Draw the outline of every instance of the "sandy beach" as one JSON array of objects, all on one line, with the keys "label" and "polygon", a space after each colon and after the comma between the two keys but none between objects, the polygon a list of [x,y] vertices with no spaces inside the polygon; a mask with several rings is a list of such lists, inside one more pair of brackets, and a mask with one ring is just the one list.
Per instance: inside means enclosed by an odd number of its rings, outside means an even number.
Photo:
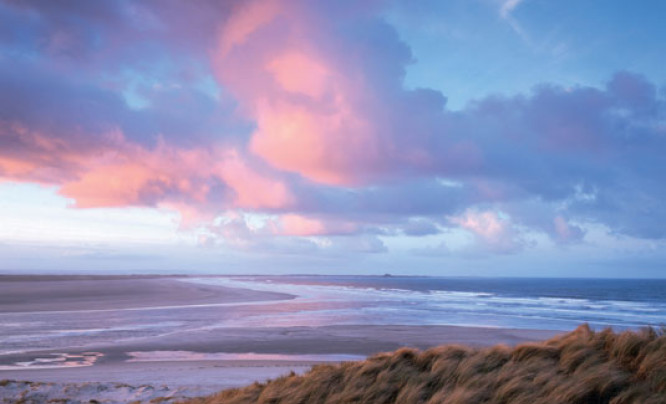
[{"label": "sandy beach", "polygon": [[[0,316],[5,326],[1,339],[20,342],[13,349],[5,342],[0,360],[0,379],[37,382],[42,384],[6,384],[0,387],[0,398],[7,400],[22,394],[48,391],[48,398],[71,396],[73,391],[86,392],[84,399],[98,390],[122,392],[122,397],[107,394],[106,403],[129,399],[146,401],[156,397],[183,397],[207,394],[226,388],[242,386],[292,372],[302,373],[316,363],[359,359],[378,352],[390,351],[406,346],[422,349],[446,343],[459,343],[474,346],[485,346],[499,343],[512,345],[531,340],[542,340],[555,335],[556,331],[444,326],[371,325],[347,325],[256,327],[184,327],[180,324],[196,320],[198,316],[243,315],[258,304],[260,310],[269,310],[275,302],[287,302],[295,297],[287,294],[189,283],[174,277],[0,277]],[[86,330],[85,337],[73,337],[62,330],[67,327],[77,328],[66,322],[78,318],[82,327],[90,321],[109,323],[129,314],[132,321],[158,321],[161,325],[169,317],[177,318],[179,326],[151,332],[122,330],[122,337],[97,338],[107,329]],[[30,337],[39,342],[39,335],[23,334],[10,324],[27,324],[33,327],[42,327],[47,335],[57,333],[59,347],[48,347],[44,341],[31,344]]]},{"label": "sandy beach", "polygon": [[121,309],[185,305],[191,305],[288,299],[294,297],[285,294],[253,291],[181,282],[176,281],[177,277],[140,276],[21,276],[0,275],[0,313],[44,311],[113,310]]}]

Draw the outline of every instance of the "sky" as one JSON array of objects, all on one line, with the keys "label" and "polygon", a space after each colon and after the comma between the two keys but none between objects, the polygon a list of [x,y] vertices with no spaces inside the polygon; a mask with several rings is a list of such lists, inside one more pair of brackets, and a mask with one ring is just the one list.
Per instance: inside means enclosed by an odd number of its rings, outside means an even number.
[{"label": "sky", "polygon": [[486,276],[666,278],[666,49],[666,1],[427,0],[309,1],[302,0],[176,1],[0,0],[0,273],[300,273]]}]

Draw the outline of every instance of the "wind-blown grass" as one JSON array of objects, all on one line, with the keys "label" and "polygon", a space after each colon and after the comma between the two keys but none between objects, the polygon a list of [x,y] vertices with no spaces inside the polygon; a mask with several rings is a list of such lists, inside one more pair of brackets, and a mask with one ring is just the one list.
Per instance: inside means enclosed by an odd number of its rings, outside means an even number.
[{"label": "wind-blown grass", "polygon": [[336,365],[318,365],[302,376],[292,374],[264,383],[256,383],[248,387],[224,391],[209,397],[191,400],[187,404],[294,403],[520,403],[528,404],[547,403],[627,403],[666,404],[666,333],[649,328],[636,332],[615,333],[610,330],[594,332],[586,324],[571,332],[541,343],[528,343],[511,348],[501,345],[488,348],[472,348],[455,345],[445,345],[421,352],[413,349],[401,349],[393,353],[382,353],[359,362],[349,362]]}]

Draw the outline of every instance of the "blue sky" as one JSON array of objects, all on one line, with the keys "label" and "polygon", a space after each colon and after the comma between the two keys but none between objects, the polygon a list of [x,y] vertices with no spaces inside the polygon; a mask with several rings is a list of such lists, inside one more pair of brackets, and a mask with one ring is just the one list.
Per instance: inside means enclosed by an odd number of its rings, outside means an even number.
[{"label": "blue sky", "polygon": [[506,0],[322,2],[297,1],[168,3],[121,0],[106,2],[66,1],[57,3],[0,1],[0,272],[382,273],[487,276],[666,277],[666,192],[663,186],[666,175],[666,35],[664,2]]},{"label": "blue sky", "polygon": [[[584,85],[601,86],[617,71],[626,70],[640,73],[659,83],[665,82],[664,62],[666,29],[661,18],[666,12],[666,4],[659,1],[649,1],[633,4],[617,1],[523,1],[423,1],[417,6],[402,2],[397,3],[387,13],[387,19],[393,23],[404,40],[410,45],[415,61],[407,70],[406,85],[433,88],[447,95],[450,108],[458,109],[474,98],[481,98],[493,93],[510,94],[530,91],[536,84],[551,83],[566,86]],[[503,5],[516,4],[503,13]]]}]

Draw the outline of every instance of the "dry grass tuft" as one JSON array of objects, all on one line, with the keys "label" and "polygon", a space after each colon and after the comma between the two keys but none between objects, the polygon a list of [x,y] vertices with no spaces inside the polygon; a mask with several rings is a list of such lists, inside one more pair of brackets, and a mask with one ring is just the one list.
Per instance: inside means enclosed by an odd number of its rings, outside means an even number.
[{"label": "dry grass tuft", "polygon": [[267,403],[294,404],[323,403],[510,403],[525,404],[548,403],[602,403],[617,404],[640,403],[666,403],[666,333],[662,330],[646,329],[636,332],[615,333],[610,330],[594,332],[586,324],[571,332],[541,343],[525,344],[512,348],[500,345],[490,348],[474,349],[455,345],[433,348],[423,352],[405,348],[392,353],[379,354],[360,362],[349,362],[336,365],[318,365],[302,376],[292,374],[264,383],[256,383],[248,387],[224,391],[209,397],[191,400],[187,404],[216,404]]}]

